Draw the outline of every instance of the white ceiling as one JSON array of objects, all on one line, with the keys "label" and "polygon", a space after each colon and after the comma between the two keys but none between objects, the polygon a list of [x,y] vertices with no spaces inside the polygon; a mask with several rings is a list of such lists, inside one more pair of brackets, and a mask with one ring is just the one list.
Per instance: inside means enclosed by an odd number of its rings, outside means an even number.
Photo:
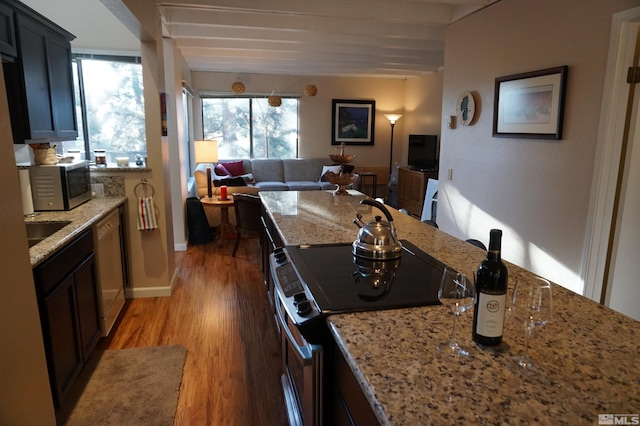
[{"label": "white ceiling", "polygon": [[51,20],[73,34],[77,37],[72,43],[72,50],[81,52],[95,50],[107,53],[118,53],[140,55],[140,49],[139,40],[98,0],[19,0],[25,4]]},{"label": "white ceiling", "polygon": [[[293,75],[335,75],[403,77],[427,74],[438,70],[444,64],[444,33],[447,25],[496,1],[492,0],[171,0],[146,0],[156,4],[162,17],[164,36],[173,38],[191,70],[239,73],[257,73]],[[72,49],[80,51],[95,49],[117,52],[137,51],[137,40],[101,2],[107,2],[113,8],[114,0],[22,0],[27,4],[77,36]]]}]

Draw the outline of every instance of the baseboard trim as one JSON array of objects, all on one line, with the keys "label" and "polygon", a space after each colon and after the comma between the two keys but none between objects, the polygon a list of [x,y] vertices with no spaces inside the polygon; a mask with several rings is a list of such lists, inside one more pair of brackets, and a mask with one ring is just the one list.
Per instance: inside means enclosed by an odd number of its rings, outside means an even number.
[{"label": "baseboard trim", "polygon": [[171,294],[172,294],[178,278],[178,272],[177,268],[175,268],[170,283],[170,290]]},{"label": "baseboard trim", "polygon": [[125,295],[126,299],[142,298],[153,297],[162,297],[171,296],[172,290],[172,286],[168,286],[164,287],[147,287],[129,288],[125,289]]},{"label": "baseboard trim", "polygon": [[184,243],[178,243],[174,244],[174,250],[177,251],[187,251],[187,248],[188,246],[186,242]]},{"label": "baseboard trim", "polygon": [[164,297],[171,296],[172,294],[178,278],[178,273],[177,269],[175,269],[169,285],[170,286],[156,287],[147,287],[129,288],[125,288],[125,298],[128,299],[138,298],[155,297]]}]

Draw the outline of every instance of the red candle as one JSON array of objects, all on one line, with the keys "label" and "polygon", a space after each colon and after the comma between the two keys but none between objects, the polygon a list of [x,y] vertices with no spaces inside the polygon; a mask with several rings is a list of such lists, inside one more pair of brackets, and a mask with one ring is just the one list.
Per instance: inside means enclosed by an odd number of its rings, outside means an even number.
[{"label": "red candle", "polygon": [[227,186],[222,186],[221,185],[220,190],[221,199],[226,200],[227,198]]}]

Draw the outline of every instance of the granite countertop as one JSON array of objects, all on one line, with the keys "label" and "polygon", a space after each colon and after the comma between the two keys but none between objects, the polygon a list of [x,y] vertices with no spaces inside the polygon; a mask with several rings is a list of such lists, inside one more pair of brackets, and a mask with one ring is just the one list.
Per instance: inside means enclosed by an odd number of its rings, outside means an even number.
[{"label": "granite countertop", "polygon": [[71,221],[71,223],[29,249],[31,266],[34,267],[41,263],[59,249],[71,241],[106,216],[114,209],[125,203],[127,197],[106,197],[104,198],[94,198],[69,211],[36,212],[35,216],[25,218],[25,223],[34,222],[48,222]]},{"label": "granite countertop", "polygon": [[[263,191],[259,193],[268,213],[276,224],[281,238],[285,245],[352,242],[358,233],[358,228],[353,222],[357,209],[363,216],[372,212],[372,206],[358,204],[364,199],[369,197],[355,190],[347,190],[352,196],[334,196],[332,191],[314,190],[312,191]],[[377,214],[382,214],[376,209]]]},{"label": "granite countertop", "polygon": [[[536,374],[526,375],[512,368],[511,357],[524,351],[524,329],[506,317],[503,345],[494,349],[482,348],[471,341],[472,310],[461,315],[457,335],[460,342],[471,354],[466,358],[452,358],[437,351],[436,344],[449,338],[453,317],[444,306],[437,306],[332,315],[326,318],[332,333],[381,424],[409,425],[430,424],[598,424],[598,414],[638,414],[640,410],[640,349],[637,338],[640,333],[640,323],[553,283],[554,314],[551,322],[533,331],[529,354],[538,367]],[[288,194],[260,193],[270,215],[287,244],[352,242],[358,233],[351,221],[357,208],[363,215],[363,221],[371,221],[378,210],[367,210],[358,205],[361,196],[337,197],[323,190]],[[391,210],[400,239],[406,239],[443,262],[471,276],[485,255],[484,251],[395,210]],[[507,262],[510,276],[508,295],[512,292],[515,280],[533,277],[532,273]]]}]

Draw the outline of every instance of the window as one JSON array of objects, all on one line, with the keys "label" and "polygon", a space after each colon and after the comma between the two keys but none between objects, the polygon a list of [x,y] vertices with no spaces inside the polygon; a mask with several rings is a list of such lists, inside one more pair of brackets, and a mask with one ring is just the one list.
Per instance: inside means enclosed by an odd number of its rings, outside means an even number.
[{"label": "window", "polygon": [[298,98],[282,98],[282,103],[280,107],[269,107],[267,97],[202,97],[203,136],[205,140],[218,140],[218,158],[223,159],[254,158],[296,158],[298,150]]},{"label": "window", "polygon": [[77,140],[64,142],[64,151],[77,150],[85,153],[85,159],[94,160],[93,150],[105,149],[108,164],[116,163],[116,157],[129,157],[129,162],[135,162],[137,154],[143,159],[146,155],[146,140],[142,68],[139,58],[92,55],[76,55],[73,66],[79,136]]}]

